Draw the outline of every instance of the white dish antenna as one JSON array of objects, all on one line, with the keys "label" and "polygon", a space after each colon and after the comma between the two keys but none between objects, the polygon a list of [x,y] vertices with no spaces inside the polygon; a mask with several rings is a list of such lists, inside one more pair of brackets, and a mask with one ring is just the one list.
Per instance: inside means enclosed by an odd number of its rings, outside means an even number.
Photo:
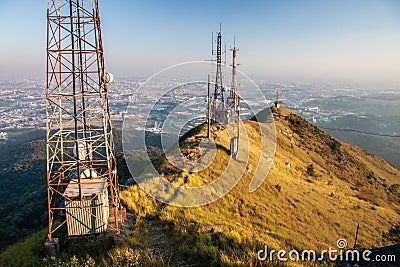
[{"label": "white dish antenna", "polygon": [[102,79],[104,83],[108,84],[113,82],[114,81],[114,77],[113,74],[110,73],[106,73],[102,75]]}]

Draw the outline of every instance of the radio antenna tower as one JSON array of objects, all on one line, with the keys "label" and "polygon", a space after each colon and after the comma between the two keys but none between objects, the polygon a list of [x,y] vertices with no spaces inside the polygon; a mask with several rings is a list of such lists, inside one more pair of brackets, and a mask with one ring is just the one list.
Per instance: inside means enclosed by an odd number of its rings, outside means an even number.
[{"label": "radio antenna tower", "polygon": [[239,120],[240,110],[240,100],[237,89],[237,52],[240,50],[236,48],[236,39],[234,42],[234,46],[232,50],[233,55],[232,58],[232,78],[230,94],[228,101],[229,105],[229,119],[230,123],[236,122]]},{"label": "radio antenna tower", "polygon": [[[47,141],[47,182],[48,204],[48,232],[46,248],[48,254],[56,254],[58,249],[58,239],[52,236],[59,229],[66,226],[69,238],[100,234],[108,230],[114,230],[119,238],[120,233],[119,226],[123,219],[122,207],[118,196],[116,162],[108,96],[108,86],[113,80],[113,76],[105,71],[104,54],[101,31],[98,1],[74,0],[48,0],[47,15],[47,79],[46,83]],[[53,223],[56,219],[61,222],[58,226]]]},{"label": "radio antenna tower", "polygon": [[216,66],[215,87],[214,92],[212,96],[211,105],[211,119],[212,123],[217,124],[227,124],[227,113],[225,105],[225,99],[224,97],[225,89],[223,85],[222,62],[222,58],[223,54],[222,49],[222,27],[220,24],[220,30],[217,34],[217,49],[212,51],[212,55],[216,55]]},{"label": "radio antenna tower", "polygon": [[232,50],[233,55],[232,58],[232,78],[230,94],[228,101],[229,115],[229,124],[236,124],[236,136],[232,138],[231,143],[231,154],[234,159],[238,158],[237,157],[239,144],[240,132],[240,98],[238,94],[237,87],[237,54],[238,50],[236,47],[236,39],[234,39],[234,46]]}]

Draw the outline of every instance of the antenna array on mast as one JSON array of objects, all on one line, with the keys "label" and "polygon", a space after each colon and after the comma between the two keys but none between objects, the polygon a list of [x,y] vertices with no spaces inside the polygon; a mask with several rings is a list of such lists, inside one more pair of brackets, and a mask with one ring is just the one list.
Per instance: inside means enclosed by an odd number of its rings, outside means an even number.
[{"label": "antenna array on mast", "polygon": [[216,58],[216,72],[215,77],[214,92],[211,97],[211,107],[210,105],[211,111],[211,122],[214,124],[227,124],[227,112],[225,104],[225,98],[224,94],[226,90],[223,84],[222,61],[222,56],[227,53],[222,52],[222,27],[220,24],[220,31],[217,33],[216,50],[214,50],[214,45],[212,53]]},{"label": "antenna array on mast", "polygon": [[225,53],[222,52],[222,28],[220,24],[220,30],[217,34],[216,46],[216,50],[214,50],[214,39],[213,37],[212,55],[216,57],[216,69],[214,89],[213,95],[210,91],[211,84],[210,83],[210,75],[208,81],[208,110],[207,114],[208,134],[208,138],[210,138],[211,132],[211,125],[220,125],[224,126],[231,125],[236,127],[236,135],[231,140],[231,155],[235,160],[237,157],[239,148],[240,128],[240,99],[237,88],[237,54],[238,50],[236,47],[236,40],[234,40],[234,46],[232,50],[233,53],[232,58],[232,80],[228,99],[225,99],[226,88],[223,84],[222,59],[223,54],[225,54],[225,65],[226,63],[226,44],[225,47]]},{"label": "antenna array on mast", "polygon": [[231,84],[230,95],[228,99],[229,115],[229,121],[230,123],[234,123],[241,119],[239,117],[240,113],[240,99],[238,94],[237,85],[237,54],[239,50],[239,49],[236,48],[236,39],[234,39],[234,46],[232,50],[232,79]]}]

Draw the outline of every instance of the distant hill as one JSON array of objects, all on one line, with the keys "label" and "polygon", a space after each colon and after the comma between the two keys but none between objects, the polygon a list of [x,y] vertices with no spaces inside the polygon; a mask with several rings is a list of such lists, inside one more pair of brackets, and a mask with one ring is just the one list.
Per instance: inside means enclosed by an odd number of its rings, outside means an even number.
[{"label": "distant hill", "polygon": [[1,217],[0,218],[0,249],[12,244],[38,230],[42,229],[47,223],[47,205],[45,185],[45,176],[46,168],[44,130],[21,130],[21,132],[12,134],[11,140],[5,144],[0,145],[0,199],[1,203],[0,208]]},{"label": "distant hill", "polygon": [[[400,168],[400,149],[399,151],[400,143],[399,138],[395,138],[380,136],[376,129],[381,129],[388,133],[396,133],[396,126],[386,128],[382,128],[382,122],[373,118],[365,117],[364,119],[357,116],[345,116],[326,123],[321,122],[316,125],[330,134],[348,143],[355,145],[364,149],[367,151],[379,156],[386,160],[397,168]],[[389,117],[388,120],[394,124],[399,120],[395,117]],[[349,129],[349,128],[358,130],[344,131],[340,129]],[[374,133],[372,134],[364,134],[366,133]]]},{"label": "distant hill", "polygon": [[[109,246],[98,244],[95,240],[78,243],[63,241],[64,251],[58,260],[67,263],[74,254],[83,263],[86,253],[98,264],[118,265],[122,262],[127,262],[134,266],[148,265],[197,266],[222,265],[231,266],[258,266],[257,251],[268,245],[270,249],[302,250],[309,249],[320,251],[330,247],[335,248],[338,238],[344,238],[353,245],[357,223],[361,223],[358,241],[359,247],[368,248],[382,244],[382,233],[400,221],[400,171],[382,159],[332,137],[285,108],[273,109],[277,139],[276,154],[272,168],[261,187],[253,193],[248,192],[252,171],[249,167],[242,180],[227,196],[209,205],[193,208],[180,208],[164,205],[147,196],[137,185],[121,192],[122,201],[134,216],[131,221],[134,225],[131,234],[125,239]],[[210,182],[216,179],[229,161],[229,138],[223,128],[216,133],[217,157],[210,167],[198,173],[191,173],[177,170],[163,157],[154,163],[161,174],[174,183],[186,186],[196,186]],[[183,154],[195,157],[199,140],[206,135],[205,126],[200,126],[181,138],[180,144]],[[244,122],[248,133],[251,153],[247,165],[257,166],[259,155],[259,124],[253,120]],[[22,243],[0,254],[0,265],[18,255]],[[38,249],[40,244],[31,240],[23,245]],[[94,248],[98,251],[91,255]]]}]

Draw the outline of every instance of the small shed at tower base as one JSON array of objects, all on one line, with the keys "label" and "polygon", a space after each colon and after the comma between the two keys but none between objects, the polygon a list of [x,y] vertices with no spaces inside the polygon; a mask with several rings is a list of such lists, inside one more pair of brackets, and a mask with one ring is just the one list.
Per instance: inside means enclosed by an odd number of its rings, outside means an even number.
[{"label": "small shed at tower base", "polygon": [[65,200],[65,206],[67,225],[68,236],[71,237],[94,235],[103,233],[107,231],[109,215],[109,200],[107,186],[107,180],[104,178],[100,179],[81,179],[80,186],[81,188],[82,198],[79,197],[79,185],[77,180],[72,180],[65,191],[64,196],[67,200]]}]

